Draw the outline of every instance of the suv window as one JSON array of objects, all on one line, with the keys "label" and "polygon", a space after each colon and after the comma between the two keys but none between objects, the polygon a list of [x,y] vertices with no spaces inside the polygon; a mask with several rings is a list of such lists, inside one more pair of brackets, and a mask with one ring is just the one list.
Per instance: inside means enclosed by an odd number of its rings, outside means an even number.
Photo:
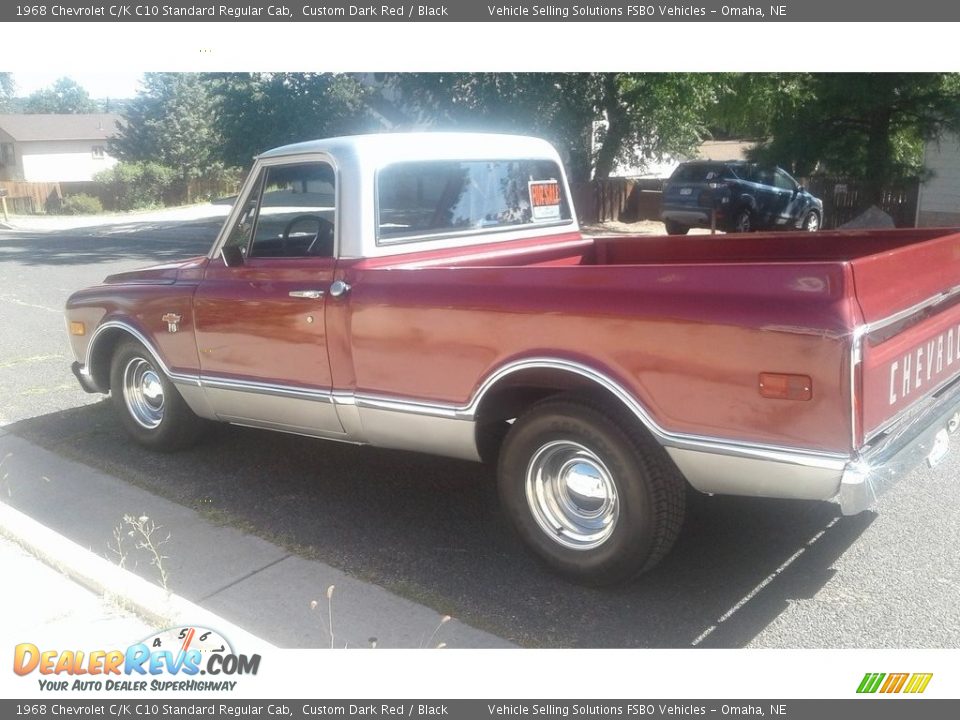
[{"label": "suv window", "polygon": [[670,179],[671,182],[703,183],[736,178],[736,175],[728,165],[715,163],[683,163],[677,167]]},{"label": "suv window", "polygon": [[777,188],[793,191],[797,188],[797,184],[788,174],[778,168],[774,175],[774,183]]},{"label": "suv window", "polygon": [[261,171],[246,201],[246,206],[230,234],[226,244],[238,246],[248,257],[332,257],[334,253],[335,191],[335,175],[332,166],[321,162],[266,167]]},{"label": "suv window", "polygon": [[377,216],[378,239],[388,242],[427,235],[441,235],[479,229],[510,228],[523,225],[570,221],[570,206],[560,180],[561,172],[553,161],[525,161],[439,161],[398,163],[382,169],[377,178]]}]

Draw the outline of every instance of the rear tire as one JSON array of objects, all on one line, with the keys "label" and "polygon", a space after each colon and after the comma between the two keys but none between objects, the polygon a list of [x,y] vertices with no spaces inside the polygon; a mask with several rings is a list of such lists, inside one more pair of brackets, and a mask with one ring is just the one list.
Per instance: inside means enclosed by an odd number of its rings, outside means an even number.
[{"label": "rear tire", "polygon": [[735,214],[733,224],[732,231],[736,233],[747,233],[753,231],[753,215],[749,208],[746,207],[741,209]]},{"label": "rear tire", "polygon": [[683,522],[686,484],[664,450],[640,429],[634,417],[583,396],[564,396],[543,400],[514,422],[501,450],[498,472],[498,486],[502,505],[522,539],[545,563],[572,580],[593,586],[622,582],[654,567],[671,549]]},{"label": "rear tire", "polygon": [[141,342],[131,339],[121,343],[115,351],[111,363],[111,398],[122,425],[129,435],[143,446],[156,450],[171,451],[188,447],[197,442],[207,424],[192,412],[172,382],[164,373],[151,352]]}]

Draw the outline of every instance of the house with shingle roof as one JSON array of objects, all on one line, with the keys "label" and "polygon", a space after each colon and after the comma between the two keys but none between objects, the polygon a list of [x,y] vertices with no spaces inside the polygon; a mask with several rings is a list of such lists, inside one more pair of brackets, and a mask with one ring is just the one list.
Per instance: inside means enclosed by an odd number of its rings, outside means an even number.
[{"label": "house with shingle roof", "polygon": [[107,113],[94,114],[0,114],[0,181],[55,182],[90,181],[95,174],[116,164],[117,160],[108,154],[108,140],[116,135],[121,116]]}]

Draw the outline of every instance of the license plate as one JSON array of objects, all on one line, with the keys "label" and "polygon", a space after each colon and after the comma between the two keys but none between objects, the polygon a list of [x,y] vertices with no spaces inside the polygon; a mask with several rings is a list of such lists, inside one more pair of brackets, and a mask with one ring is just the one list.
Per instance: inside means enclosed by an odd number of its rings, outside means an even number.
[{"label": "license plate", "polygon": [[949,437],[947,429],[941,429],[935,436],[932,447],[926,458],[928,466],[932,468],[937,465],[946,455],[949,448]]},{"label": "license plate", "polygon": [[680,195],[691,195],[692,193],[692,188],[681,188],[680,191]]}]

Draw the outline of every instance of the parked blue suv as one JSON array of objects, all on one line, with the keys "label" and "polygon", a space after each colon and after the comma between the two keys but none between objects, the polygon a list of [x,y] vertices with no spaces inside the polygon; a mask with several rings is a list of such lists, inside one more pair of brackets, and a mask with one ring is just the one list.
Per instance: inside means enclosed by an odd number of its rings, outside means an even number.
[{"label": "parked blue suv", "polygon": [[715,212],[714,227],[729,232],[747,232],[760,229],[799,229],[814,231],[820,229],[823,216],[823,202],[809,193],[782,169],[743,161],[693,161],[680,164],[665,185],[663,191],[661,217],[669,234],[684,234],[692,227],[711,227],[711,214]]}]

